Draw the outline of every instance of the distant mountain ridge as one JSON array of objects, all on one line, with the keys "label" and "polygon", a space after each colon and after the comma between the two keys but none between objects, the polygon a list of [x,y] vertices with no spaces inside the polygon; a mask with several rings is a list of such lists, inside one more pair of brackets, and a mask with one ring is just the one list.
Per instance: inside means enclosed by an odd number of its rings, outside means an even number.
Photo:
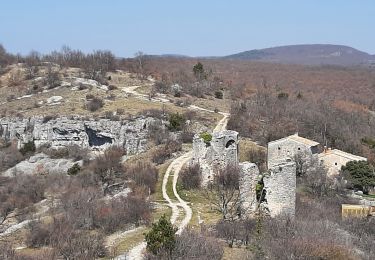
[{"label": "distant mountain ridge", "polygon": [[375,65],[375,55],[371,55],[365,52],[360,51],[351,47],[341,45],[321,44],[306,44],[302,45],[292,45],[246,51],[222,57],[226,59],[245,60],[253,60],[266,62],[292,64],[313,65],[339,65],[344,66],[367,65],[365,66]]}]

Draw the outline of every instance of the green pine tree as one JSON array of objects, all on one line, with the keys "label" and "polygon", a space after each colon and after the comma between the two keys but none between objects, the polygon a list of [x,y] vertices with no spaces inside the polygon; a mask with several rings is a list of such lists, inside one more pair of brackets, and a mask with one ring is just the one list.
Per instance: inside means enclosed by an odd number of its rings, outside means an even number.
[{"label": "green pine tree", "polygon": [[145,239],[147,243],[147,250],[151,252],[152,254],[156,255],[162,251],[167,251],[170,256],[175,246],[176,240],[175,234],[177,230],[166,217],[164,214],[158,221],[157,223],[153,223],[150,231],[145,234]]}]

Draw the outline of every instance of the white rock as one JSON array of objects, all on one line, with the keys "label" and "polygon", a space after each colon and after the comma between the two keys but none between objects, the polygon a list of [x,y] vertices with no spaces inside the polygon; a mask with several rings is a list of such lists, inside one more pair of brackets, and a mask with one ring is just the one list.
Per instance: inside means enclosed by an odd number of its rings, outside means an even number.
[{"label": "white rock", "polygon": [[61,158],[62,159],[52,159],[47,155],[43,153],[39,153],[31,157],[27,160],[23,161],[19,163],[15,166],[7,170],[3,175],[10,177],[14,176],[14,174],[22,174],[29,175],[38,174],[59,173],[63,173],[63,174],[67,173],[68,169],[72,167],[76,163],[82,166],[82,161],[73,162],[74,160]]},{"label": "white rock", "polygon": [[47,102],[48,104],[60,102],[63,100],[63,97],[59,96],[51,96],[51,97],[47,99]]}]

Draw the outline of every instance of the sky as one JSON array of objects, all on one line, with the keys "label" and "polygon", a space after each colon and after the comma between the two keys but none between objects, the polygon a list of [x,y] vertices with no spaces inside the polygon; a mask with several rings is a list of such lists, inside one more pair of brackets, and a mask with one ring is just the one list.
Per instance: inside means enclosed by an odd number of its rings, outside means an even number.
[{"label": "sky", "polygon": [[59,0],[0,0],[0,42],[9,52],[26,54],[33,50],[44,53],[59,49],[64,45],[87,52],[101,49],[110,50],[120,57],[132,57],[138,51],[150,54],[180,54],[192,56],[218,56],[227,55],[243,51],[285,45],[323,43],[347,45],[375,55],[375,0],[369,0],[236,0],[179,0]]}]

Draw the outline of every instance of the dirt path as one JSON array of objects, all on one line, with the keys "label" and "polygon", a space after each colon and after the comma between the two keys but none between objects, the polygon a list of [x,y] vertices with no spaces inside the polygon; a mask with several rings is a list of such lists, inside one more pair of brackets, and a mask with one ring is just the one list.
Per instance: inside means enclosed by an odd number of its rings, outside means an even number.
[{"label": "dirt path", "polygon": [[[192,210],[184,200],[182,200],[177,191],[177,184],[178,176],[184,164],[188,162],[191,159],[192,153],[191,151],[179,157],[172,162],[168,168],[164,176],[162,187],[163,198],[167,201],[172,209],[172,213],[171,220],[172,224],[176,224],[178,228],[177,234],[181,233],[190,221],[192,217]],[[173,195],[177,198],[178,202],[173,202],[169,197],[167,193],[167,184],[169,178],[173,173],[173,179],[172,183],[173,191]],[[176,221],[181,212],[181,208],[183,211],[184,217],[182,221],[177,224]]]},{"label": "dirt path", "polygon": [[[192,151],[190,151],[173,160],[167,169],[163,178],[162,189],[163,198],[165,199],[168,205],[172,210],[172,214],[170,219],[171,223],[178,227],[176,234],[180,234],[186,228],[192,217],[192,209],[179,195],[177,191],[177,183],[179,174],[184,164],[190,160],[192,155]],[[127,254],[114,258],[117,260],[127,259],[134,260],[138,260],[142,259],[142,255],[147,245],[145,241],[132,248]],[[223,117],[214,128],[213,132],[217,132],[225,130],[230,116],[228,113],[219,112]],[[136,92],[137,86],[133,86],[124,88],[122,89],[127,93],[142,99],[146,99],[145,95]],[[171,199],[167,192],[167,186],[169,179],[173,174],[172,186],[173,190],[173,194],[177,201]],[[214,113],[215,111],[199,107],[191,104],[188,108],[193,110],[197,110]],[[170,102],[166,99],[154,98],[152,99],[147,99],[152,102]],[[184,215],[183,220],[177,221],[182,214]]]}]

